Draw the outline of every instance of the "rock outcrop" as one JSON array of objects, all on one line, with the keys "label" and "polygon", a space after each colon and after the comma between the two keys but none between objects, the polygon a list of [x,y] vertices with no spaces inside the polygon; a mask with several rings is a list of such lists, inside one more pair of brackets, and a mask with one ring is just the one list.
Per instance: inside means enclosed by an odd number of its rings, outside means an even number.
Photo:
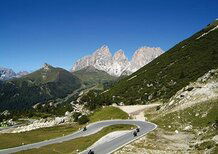
[{"label": "rock outcrop", "polygon": [[125,55],[124,51],[121,50],[121,49],[116,52],[115,53],[113,57],[108,47],[109,46],[104,45],[103,46],[95,51],[92,55],[84,57],[78,60],[73,66],[72,71],[77,71],[89,66],[92,66],[99,70],[105,71],[106,72],[111,75],[115,76],[128,75],[136,71],[163,53],[163,50],[160,48],[142,47],[135,51],[131,61],[129,61]]},{"label": "rock outcrop", "polygon": [[11,69],[0,67],[0,80],[7,80],[12,78],[16,76],[16,73]]},{"label": "rock outcrop", "polygon": [[128,68],[130,65],[130,63],[122,50],[121,49],[117,51],[114,55],[112,60],[112,64],[108,72],[111,75],[116,76],[120,76],[122,73],[123,72],[128,69]]},{"label": "rock outcrop", "polygon": [[23,76],[28,74],[28,72],[27,71],[23,71],[16,73],[11,69],[2,67],[0,67],[0,80],[8,80],[14,78],[19,78]]},{"label": "rock outcrop", "polygon": [[140,47],[142,48],[137,49],[134,54],[130,63],[131,63],[130,65],[130,69],[128,69],[132,72],[135,72],[136,71],[150,62],[156,58],[163,53],[163,50],[160,48],[144,47]]}]

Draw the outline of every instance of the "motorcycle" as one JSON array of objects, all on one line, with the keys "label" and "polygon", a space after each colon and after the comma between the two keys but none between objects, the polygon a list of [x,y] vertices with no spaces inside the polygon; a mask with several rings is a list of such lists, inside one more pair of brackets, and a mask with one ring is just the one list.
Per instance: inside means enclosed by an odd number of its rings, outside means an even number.
[{"label": "motorcycle", "polygon": [[89,150],[88,154],[94,154],[94,151],[90,150]]},{"label": "motorcycle", "polygon": [[137,132],[135,130],[133,133],[134,138],[135,137],[137,136]]}]

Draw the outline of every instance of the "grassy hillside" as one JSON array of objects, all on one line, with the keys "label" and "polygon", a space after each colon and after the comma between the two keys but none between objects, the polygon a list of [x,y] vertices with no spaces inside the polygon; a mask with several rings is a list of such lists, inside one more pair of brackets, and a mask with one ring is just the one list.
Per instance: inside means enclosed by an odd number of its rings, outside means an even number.
[{"label": "grassy hillside", "polygon": [[107,107],[101,108],[97,110],[91,115],[90,116],[90,121],[93,122],[105,120],[118,119],[128,119],[129,115],[125,112],[118,108],[110,106],[111,107]]},{"label": "grassy hillside", "polygon": [[[217,136],[218,130],[218,115],[217,117],[218,100],[207,100],[209,101],[199,103],[183,110],[179,110],[175,112],[166,113],[165,110],[159,112],[155,111],[151,111],[149,114],[149,111],[145,112],[145,116],[151,121],[158,125],[158,129],[150,134],[147,138],[148,143],[143,143],[143,148],[154,150],[160,150],[167,151],[168,149],[175,150],[172,152],[180,151],[177,153],[184,153],[186,148],[182,147],[177,149],[172,147],[175,142],[182,145],[183,144],[187,146],[189,150],[189,153],[204,153],[210,151],[209,153],[217,153],[217,147],[216,143],[213,139],[216,134]],[[185,142],[180,138],[184,138],[184,135],[187,140]],[[176,139],[175,136],[179,136]],[[173,136],[174,138],[169,138]]]},{"label": "grassy hillside", "polygon": [[[116,84],[108,91],[102,94],[102,102],[105,98],[111,102],[106,102],[109,104],[113,102],[123,102],[127,104],[145,104],[153,100],[158,99],[167,99],[174,95],[180,89],[204,74],[210,70],[218,67],[218,29],[213,29],[218,25],[218,21],[216,21],[206,27],[189,38],[179,43],[172,48],[168,51],[157,58],[136,72],[129,76],[121,80]],[[201,37],[199,36],[204,35]]]},{"label": "grassy hillside", "polygon": [[175,112],[168,112],[168,114],[166,110],[161,110],[157,111],[156,108],[150,108],[145,111],[145,116],[148,120],[153,122],[159,126],[153,131],[149,133],[144,137],[119,150],[114,154],[139,153],[166,153],[181,154],[185,153],[198,154],[208,153],[213,154],[217,154],[218,148],[214,138],[218,133],[218,118],[217,114],[218,104],[218,100],[209,100],[209,101],[198,103],[193,106],[187,108],[183,110],[179,110]]},{"label": "grassy hillside", "polygon": [[81,85],[80,80],[69,72],[63,69],[59,68],[55,68],[47,64],[44,67],[30,74],[20,78],[11,80],[1,83],[0,84],[0,109],[1,111],[7,109],[13,110],[30,108],[33,105],[40,102],[44,102],[49,100],[52,99],[64,97],[68,94],[79,88]]},{"label": "grassy hillside", "polygon": [[95,69],[93,66],[89,66],[87,67],[82,69],[71,73],[74,73],[72,74],[78,77],[82,82],[85,86],[86,87],[91,87],[97,85],[101,85],[110,86],[110,84],[112,84],[117,78],[113,76],[112,76],[105,72],[100,70]]},{"label": "grassy hillside", "polygon": [[[214,137],[215,133],[215,129],[212,128],[212,127],[215,123],[217,128],[218,126],[218,115],[215,113],[217,113],[218,105],[218,100],[214,101],[209,101],[200,103],[194,106],[188,108],[184,110],[181,110],[177,112],[168,113],[168,114],[161,116],[154,120],[152,121],[159,124],[157,125],[163,128],[169,129],[173,131],[177,130],[182,131],[186,126],[191,125],[193,126],[192,130],[199,130],[206,129],[206,127],[211,127],[208,131],[207,133]],[[172,127],[168,128],[169,124]],[[213,133],[213,134],[210,133],[214,132]]]}]

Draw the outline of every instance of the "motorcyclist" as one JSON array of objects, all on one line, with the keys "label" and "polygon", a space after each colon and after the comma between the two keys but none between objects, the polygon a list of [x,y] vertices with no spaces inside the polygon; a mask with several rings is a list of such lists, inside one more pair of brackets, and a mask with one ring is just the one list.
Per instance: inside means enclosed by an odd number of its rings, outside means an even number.
[{"label": "motorcyclist", "polygon": [[140,132],[140,129],[138,128],[135,129],[137,130],[135,131]]},{"label": "motorcyclist", "polygon": [[135,138],[137,135],[137,131],[134,131],[133,134]]},{"label": "motorcyclist", "polygon": [[90,149],[88,153],[89,154],[95,154],[93,153],[95,152]]}]

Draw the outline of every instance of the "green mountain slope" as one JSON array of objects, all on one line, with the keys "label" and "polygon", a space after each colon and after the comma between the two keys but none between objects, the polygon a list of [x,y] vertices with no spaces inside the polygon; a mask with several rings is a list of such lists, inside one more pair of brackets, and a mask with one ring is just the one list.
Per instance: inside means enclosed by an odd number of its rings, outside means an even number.
[{"label": "green mountain slope", "polygon": [[79,88],[80,88],[81,84],[80,80],[75,76],[69,72],[61,68],[55,68],[47,64],[44,64],[46,65],[42,68],[30,74],[20,78],[11,80],[4,82],[0,83],[0,110],[11,109],[13,110],[30,108],[33,105],[40,102],[44,102],[49,100],[52,99],[65,97],[68,94]]},{"label": "green mountain slope", "polygon": [[145,104],[153,100],[158,99],[167,99],[174,95],[180,89],[204,74],[210,70],[218,67],[218,21],[216,21],[206,27],[189,38],[179,43],[169,50],[136,72],[129,76],[121,80],[116,84],[108,91],[102,94],[102,99],[107,98],[108,103],[112,103],[112,97],[115,102],[123,102],[126,104]]},{"label": "green mountain slope", "polygon": [[102,84],[106,86],[106,85],[110,84],[109,85],[114,82],[117,78],[117,77],[112,76],[105,72],[100,70],[98,70],[92,66],[89,66],[87,67],[77,71],[73,72],[73,75],[77,76],[87,88],[90,87],[98,85],[102,85]]}]

